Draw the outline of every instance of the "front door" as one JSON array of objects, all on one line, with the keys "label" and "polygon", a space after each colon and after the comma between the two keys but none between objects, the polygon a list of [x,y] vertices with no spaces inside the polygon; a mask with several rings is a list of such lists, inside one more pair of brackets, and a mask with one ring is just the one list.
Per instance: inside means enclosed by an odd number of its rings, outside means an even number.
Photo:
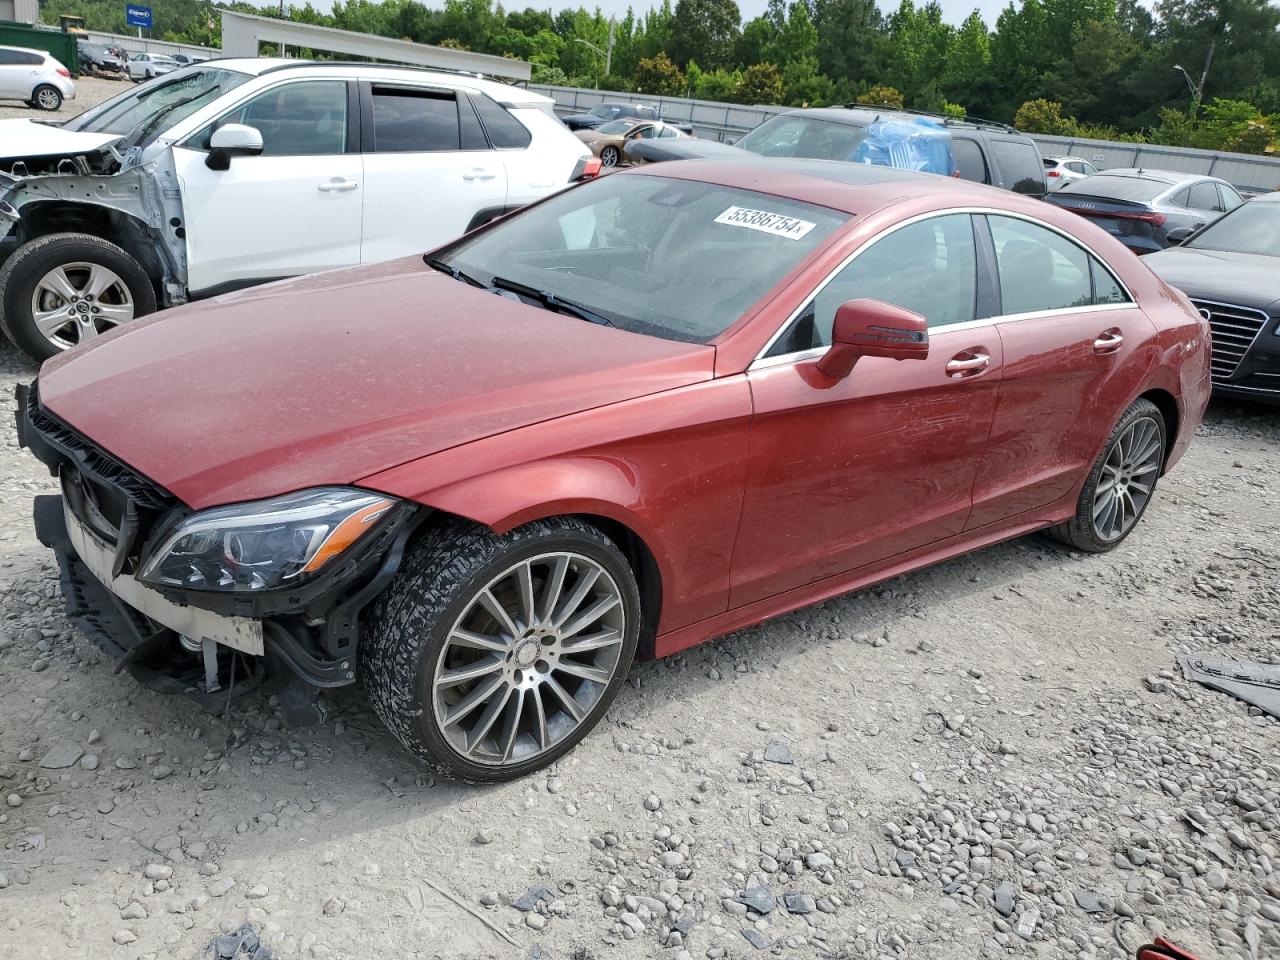
[{"label": "front door", "polygon": [[[863,250],[827,284],[748,373],[754,407],[744,508],[733,560],[731,606],[736,607],[861,567],[962,532],[970,510],[972,489],[993,414],[1002,363],[1000,339],[993,325],[979,319],[973,226],[967,213],[931,217],[895,230]],[[929,321],[930,353],[923,362],[861,357],[848,377],[833,384],[815,372],[817,358],[829,343],[835,310],[842,302],[863,297],[890,302],[921,314]]]},{"label": "front door", "polygon": [[498,155],[489,146],[471,103],[450,91],[373,83],[366,86],[362,95],[366,117],[363,148],[367,188],[364,195],[362,263],[377,262],[424,251],[462,235],[482,210],[497,215],[505,209],[507,198],[507,172]]},{"label": "front door", "polygon": [[[286,277],[360,263],[362,196],[365,187],[362,161],[350,128],[348,82],[340,80],[308,80],[279,84],[235,107],[173,151],[184,204],[190,290],[197,294],[243,283]],[[258,128],[265,146],[261,155],[233,157],[227,170],[211,170],[207,165],[209,137],[217,127],[231,122]]]},{"label": "front door", "polygon": [[987,217],[998,270],[1001,301],[998,329],[1003,349],[1004,367],[990,439],[974,490],[974,507],[968,526],[975,528],[1045,506],[1075,491],[1114,425],[1115,411],[1121,410],[1155,358],[1154,327],[1111,273],[1096,258],[1064,235],[1027,220],[991,215]]}]

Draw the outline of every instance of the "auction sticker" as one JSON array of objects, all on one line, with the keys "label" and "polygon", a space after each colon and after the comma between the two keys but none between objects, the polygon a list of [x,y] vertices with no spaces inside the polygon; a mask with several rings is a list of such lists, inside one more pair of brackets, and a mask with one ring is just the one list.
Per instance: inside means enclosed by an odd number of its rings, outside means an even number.
[{"label": "auction sticker", "polygon": [[772,212],[735,206],[731,206],[715,218],[714,222],[755,230],[794,240],[800,240],[815,227],[814,223]]}]

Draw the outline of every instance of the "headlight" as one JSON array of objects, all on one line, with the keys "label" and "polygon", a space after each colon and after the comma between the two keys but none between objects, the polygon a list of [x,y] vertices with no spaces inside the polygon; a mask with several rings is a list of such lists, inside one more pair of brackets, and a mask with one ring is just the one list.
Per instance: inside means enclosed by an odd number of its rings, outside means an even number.
[{"label": "headlight", "polygon": [[266,590],[278,587],[316,570],[351,546],[396,504],[393,499],[353,488],[319,488],[261,501],[200,511],[180,523],[147,559],[138,578],[154,585],[200,590],[233,592]]}]

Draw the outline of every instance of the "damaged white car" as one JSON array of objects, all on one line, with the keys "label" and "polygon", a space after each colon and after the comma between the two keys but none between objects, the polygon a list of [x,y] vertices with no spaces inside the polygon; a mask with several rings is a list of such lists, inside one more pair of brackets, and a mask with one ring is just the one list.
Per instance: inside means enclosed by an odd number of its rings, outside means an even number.
[{"label": "damaged white car", "polygon": [[595,172],[588,150],[554,118],[549,97],[468,75],[368,64],[323,64],[292,60],[227,59],[191,66],[143,84],[58,126],[22,119],[0,121],[0,326],[21,350],[39,361],[159,308],[287,277],[401,256],[428,249]]}]

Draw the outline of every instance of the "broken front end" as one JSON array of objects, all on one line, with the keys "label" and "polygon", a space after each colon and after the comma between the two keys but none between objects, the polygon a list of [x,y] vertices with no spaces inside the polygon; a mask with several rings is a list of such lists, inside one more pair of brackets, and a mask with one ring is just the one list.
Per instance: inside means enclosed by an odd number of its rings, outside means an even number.
[{"label": "broken front end", "polygon": [[168,492],[112,456],[41,406],[36,385],[17,388],[18,439],[60,479],[61,495],[36,496],[34,509],[37,538],[57,554],[68,617],[118,665],[144,684],[161,692],[188,695],[215,713],[269,677],[286,682],[294,704],[303,703],[310,692],[355,683],[362,612],[397,572],[409,535],[425,517],[426,509],[356,488],[319,488],[259,502],[194,512]]}]

